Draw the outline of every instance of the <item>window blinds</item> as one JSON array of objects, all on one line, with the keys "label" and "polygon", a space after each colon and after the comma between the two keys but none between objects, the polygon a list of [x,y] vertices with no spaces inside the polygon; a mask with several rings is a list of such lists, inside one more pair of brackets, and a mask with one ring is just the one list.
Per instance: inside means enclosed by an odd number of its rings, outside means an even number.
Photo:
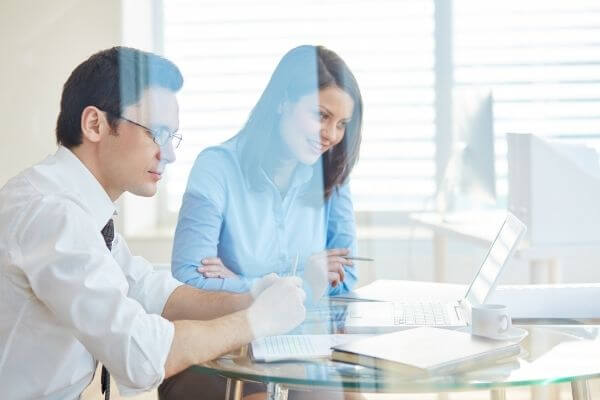
[{"label": "window blinds", "polygon": [[496,143],[497,188],[499,197],[505,199],[507,193],[506,132],[527,132],[542,136],[586,144],[597,147],[600,141],[600,3],[595,0],[571,0],[567,1],[545,0],[506,0],[501,2],[469,0],[454,1],[453,34],[455,87],[481,86],[491,88],[494,96],[494,115]]},{"label": "window blinds", "polygon": [[[302,43],[323,44],[340,54],[354,71],[362,90],[365,106],[363,144],[359,163],[351,177],[356,210],[417,210],[432,205],[431,198],[435,191],[434,2],[421,0],[374,0],[367,2],[356,0],[303,0],[288,2],[261,0],[251,2],[229,0],[209,1],[170,0],[163,2],[163,52],[181,67],[187,82],[179,97],[181,108],[181,130],[185,139],[175,167],[170,169],[167,185],[169,211],[177,212],[189,170],[198,152],[207,146],[219,143],[236,134],[259,96],[276,64],[287,50]],[[457,0],[452,2],[452,50],[454,87],[487,87],[493,91],[496,143],[497,190],[501,201],[507,195],[505,132],[525,132],[598,146],[600,138],[600,4],[595,0],[551,0],[505,1]]]},{"label": "window blinds", "polygon": [[163,50],[165,55],[179,65],[185,77],[185,85],[179,96],[180,107],[180,131],[184,137],[175,166],[169,169],[167,180],[168,210],[177,213],[189,171],[197,154],[205,147],[223,142],[238,131],[260,95],[277,63],[286,51],[301,44],[322,44],[337,52],[347,63],[355,74],[362,91],[365,111],[362,148],[359,162],[351,177],[354,201],[356,210],[419,210],[435,191],[434,96],[434,11],[432,2],[421,0],[371,0],[367,2],[356,0],[333,0],[329,1],[301,0],[290,2],[263,0],[249,2],[237,0],[204,1],[170,0],[163,2]]}]

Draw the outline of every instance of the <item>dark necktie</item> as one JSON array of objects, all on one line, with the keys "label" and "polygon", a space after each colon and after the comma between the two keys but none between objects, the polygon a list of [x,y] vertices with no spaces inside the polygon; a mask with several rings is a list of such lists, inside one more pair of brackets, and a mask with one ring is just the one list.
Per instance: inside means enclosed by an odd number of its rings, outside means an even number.
[{"label": "dark necktie", "polygon": [[[110,250],[112,249],[112,244],[114,237],[114,226],[113,221],[111,218],[101,231],[103,237],[107,248]],[[105,396],[105,400],[110,400],[110,375],[105,366],[103,364],[101,374],[101,391]]]}]

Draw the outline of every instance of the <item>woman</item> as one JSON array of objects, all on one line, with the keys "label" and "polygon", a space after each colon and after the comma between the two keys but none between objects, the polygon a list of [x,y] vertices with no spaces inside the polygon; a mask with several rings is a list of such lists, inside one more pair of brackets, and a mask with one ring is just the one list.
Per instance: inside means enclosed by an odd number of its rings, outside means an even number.
[{"label": "woman", "polygon": [[287,53],[282,59],[244,127],[238,134],[223,145],[207,149],[199,155],[191,172],[179,217],[174,244],[172,266],[174,276],[185,283],[208,290],[246,291],[253,279],[271,272],[290,274],[298,254],[297,274],[302,276],[308,268],[327,258],[329,294],[337,294],[348,290],[357,279],[351,261],[341,257],[355,249],[354,217],[347,179],[358,158],[361,136],[362,100],[355,78],[342,60],[335,53],[322,47],[300,46]]},{"label": "woman", "polygon": [[[263,93],[240,132],[222,145],[206,149],[199,155],[191,172],[180,212],[175,236],[172,260],[172,274],[182,282],[207,290],[248,291],[254,279],[273,272],[283,275],[295,274],[304,278],[306,290],[315,301],[327,290],[331,296],[348,291],[357,280],[356,271],[348,257],[356,247],[354,214],[348,184],[348,177],[358,158],[361,136],[362,114],[362,98],[355,78],[342,59],[332,51],[320,46],[301,46],[291,50],[282,58]],[[224,384],[222,379],[223,391],[214,398],[223,398]],[[191,380],[200,378],[197,373]]]}]

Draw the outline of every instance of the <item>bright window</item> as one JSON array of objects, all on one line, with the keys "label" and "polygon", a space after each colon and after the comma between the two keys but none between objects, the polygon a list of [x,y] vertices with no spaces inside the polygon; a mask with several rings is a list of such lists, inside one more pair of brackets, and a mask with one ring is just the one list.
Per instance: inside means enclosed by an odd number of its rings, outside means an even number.
[{"label": "bright window", "polygon": [[372,0],[368,2],[353,0],[327,2],[311,0],[284,2],[274,0],[244,1],[200,1],[170,0],[164,2],[164,54],[179,65],[185,77],[185,85],[179,97],[181,106],[180,127],[184,140],[176,166],[169,171],[167,205],[170,212],[177,213],[190,169],[196,156],[203,148],[220,143],[237,133],[260,95],[276,65],[285,52],[300,44],[322,44],[337,52],[348,64],[356,76],[362,91],[365,111],[363,137],[360,160],[351,178],[356,210],[419,210],[435,190],[434,99],[434,77],[433,2],[420,0],[393,1],[385,0]]},{"label": "bright window", "polygon": [[506,0],[501,2],[470,0],[454,1],[453,38],[454,77],[456,88],[476,86],[491,88],[494,98],[494,127],[496,138],[497,194],[502,200],[507,194],[506,132],[528,133],[586,144],[597,147],[600,141],[600,3],[595,0],[544,0]]},{"label": "bright window", "polygon": [[[291,2],[264,0],[249,2],[238,0],[171,0],[154,2],[160,7],[154,18],[155,49],[180,65],[185,78],[185,85],[179,97],[181,108],[181,131],[185,137],[176,164],[168,169],[164,202],[156,208],[167,211],[167,221],[170,225],[178,211],[189,171],[197,154],[206,147],[220,143],[237,133],[265,86],[276,64],[286,51],[300,44],[323,44],[340,54],[355,73],[362,91],[365,105],[363,144],[359,163],[351,177],[356,209],[360,211],[412,211],[434,206],[432,199],[436,189],[436,161],[441,163],[449,141],[439,136],[450,130],[444,128],[444,93],[440,93],[440,80],[448,79],[452,88],[487,87],[493,92],[497,187],[500,202],[507,196],[505,132],[527,132],[597,145],[600,137],[600,6],[597,0],[511,0],[501,1],[461,0],[448,3],[443,0],[332,0],[328,1],[298,0]],[[436,63],[436,56],[448,56],[436,46],[436,40],[448,40],[434,29],[440,24],[449,23],[449,63]],[[448,16],[436,12],[436,4],[448,8]]]}]

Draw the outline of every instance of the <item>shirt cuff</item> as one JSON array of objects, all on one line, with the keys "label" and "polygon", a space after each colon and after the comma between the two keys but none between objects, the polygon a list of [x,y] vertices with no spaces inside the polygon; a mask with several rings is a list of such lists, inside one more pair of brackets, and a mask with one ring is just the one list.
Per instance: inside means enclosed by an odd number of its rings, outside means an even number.
[{"label": "shirt cuff", "polygon": [[[170,352],[175,332],[175,328],[173,323],[165,319],[158,316],[153,316],[162,320],[158,325],[159,329],[155,333],[155,337],[149,338],[147,334],[138,335],[134,336],[132,345],[137,348],[138,360],[141,362],[132,364],[131,367],[138,370],[131,372],[135,375],[137,386],[129,386],[119,381],[118,377],[115,378],[120,394],[124,396],[130,396],[156,389],[163,382],[165,375],[165,367],[168,356]],[[151,354],[145,353],[147,351],[153,352]]]},{"label": "shirt cuff", "polygon": [[168,300],[174,290],[184,284],[173,277],[170,271],[158,271],[154,270],[152,278],[153,282],[153,292],[151,296],[146,296],[145,300],[147,307],[147,312],[155,314],[161,315]]},{"label": "shirt cuff", "polygon": [[251,279],[241,276],[236,277],[238,278],[224,278],[223,283],[222,290],[229,291],[227,292],[241,293],[249,291],[251,287]]}]

